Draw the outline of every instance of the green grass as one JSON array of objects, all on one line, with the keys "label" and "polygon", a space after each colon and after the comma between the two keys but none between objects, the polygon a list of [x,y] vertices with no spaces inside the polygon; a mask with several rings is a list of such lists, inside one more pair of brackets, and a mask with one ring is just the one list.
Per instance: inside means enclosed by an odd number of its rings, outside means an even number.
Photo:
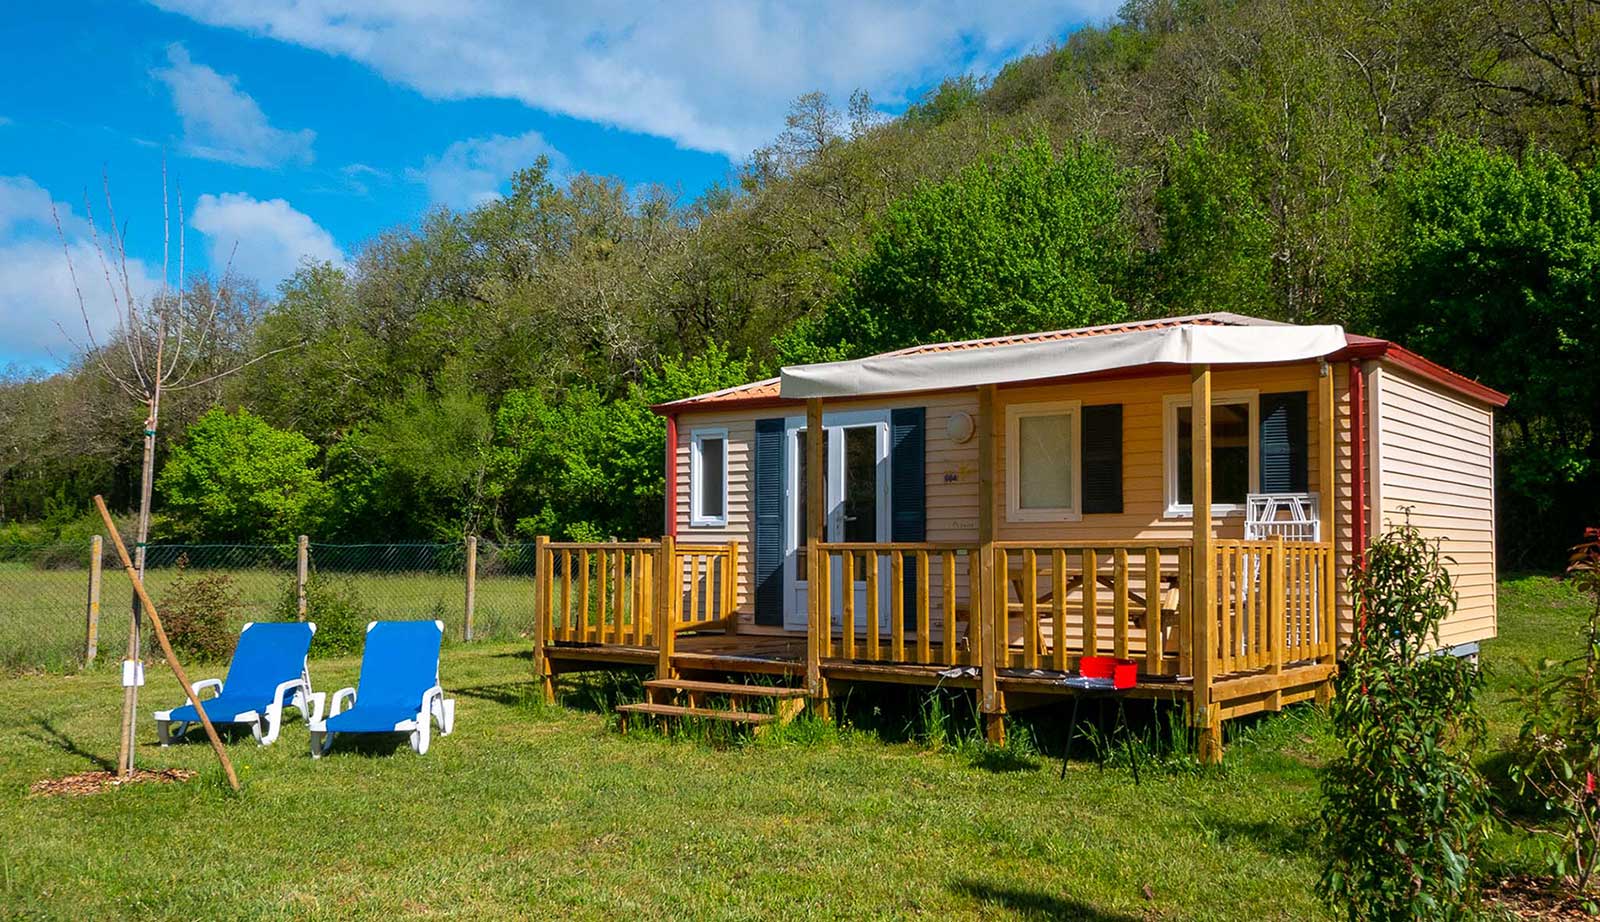
[{"label": "green grass", "polygon": [[[188,766],[207,773],[199,783],[140,786],[78,799],[28,797],[32,781],[88,769],[114,757],[119,690],[108,674],[23,676],[0,685],[0,918],[578,918],[1297,919],[1325,918],[1313,895],[1317,767],[1330,749],[1322,718],[1304,707],[1238,727],[1223,770],[1148,771],[1138,787],[1126,771],[1074,760],[1064,781],[1031,741],[1055,753],[1059,720],[1013,721],[1014,746],[997,752],[974,742],[960,697],[932,707],[859,689],[850,696],[844,729],[807,720],[769,738],[715,746],[700,738],[616,733],[605,704],[637,687],[632,679],[611,673],[564,687],[565,707],[536,703],[522,646],[485,644],[450,648],[442,665],[446,685],[458,699],[458,730],[419,759],[406,748],[340,746],[316,763],[305,754],[303,724],[291,721],[278,744],[262,751],[245,737],[229,747],[246,785],[239,797],[223,791],[204,743],[156,749],[147,712],[180,698],[169,674],[155,669],[143,696],[139,759],[144,767]],[[1505,661],[1571,650],[1581,610],[1576,597],[1552,580],[1529,576],[1502,586],[1503,638],[1485,647],[1493,672],[1491,733],[1514,733],[1515,719],[1499,702]],[[354,680],[355,660],[314,661],[313,680],[330,691]],[[1503,836],[1496,854],[1518,855],[1524,843]]]}]

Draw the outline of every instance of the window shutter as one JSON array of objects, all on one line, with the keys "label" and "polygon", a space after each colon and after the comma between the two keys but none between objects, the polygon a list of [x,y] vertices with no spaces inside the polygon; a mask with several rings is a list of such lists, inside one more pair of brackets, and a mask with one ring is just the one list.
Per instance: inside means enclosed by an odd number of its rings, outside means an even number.
[{"label": "window shutter", "polygon": [[783,518],[785,482],[784,419],[777,418],[756,420],[754,452],[754,508],[755,624],[781,626],[783,622]]},{"label": "window shutter", "polygon": [[1259,452],[1260,490],[1265,493],[1298,493],[1308,491],[1308,447],[1307,392],[1260,394]]},{"label": "window shutter", "polygon": [[[891,410],[890,441],[891,512],[891,540],[898,542],[920,542],[925,540],[926,532],[925,430],[926,408],[918,407]],[[908,562],[904,574],[905,623],[907,627],[915,628],[917,579],[916,567]]]},{"label": "window shutter", "polygon": [[1082,511],[1086,514],[1114,514],[1123,512],[1122,456],[1123,446],[1123,408],[1121,404],[1086,406],[1082,410],[1081,439],[1082,484],[1083,488]]}]

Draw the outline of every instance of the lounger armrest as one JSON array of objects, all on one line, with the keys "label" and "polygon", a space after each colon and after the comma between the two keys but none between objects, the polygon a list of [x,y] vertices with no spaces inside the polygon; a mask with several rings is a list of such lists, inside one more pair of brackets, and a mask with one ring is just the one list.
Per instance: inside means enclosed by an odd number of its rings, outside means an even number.
[{"label": "lounger armrest", "polygon": [[[216,678],[208,678],[193,683],[192,687],[196,698],[200,697],[204,689],[209,688],[213,690],[212,698],[220,695],[223,688],[223,680]],[[192,699],[190,703],[195,703]]]},{"label": "lounger armrest", "polygon": [[336,691],[333,695],[329,717],[336,716],[349,706],[344,703],[347,699],[353,705],[356,698],[356,689],[352,687],[347,687]]},{"label": "lounger armrest", "polygon": [[436,685],[424,692],[419,713],[419,725],[424,724],[431,719],[437,720],[442,735],[447,735],[453,731],[454,700],[445,698],[442,686]]},{"label": "lounger armrest", "polygon": [[292,694],[298,691],[303,695],[307,690],[303,679],[297,678],[279,684],[275,689],[274,698],[274,703],[280,710],[292,702]]}]

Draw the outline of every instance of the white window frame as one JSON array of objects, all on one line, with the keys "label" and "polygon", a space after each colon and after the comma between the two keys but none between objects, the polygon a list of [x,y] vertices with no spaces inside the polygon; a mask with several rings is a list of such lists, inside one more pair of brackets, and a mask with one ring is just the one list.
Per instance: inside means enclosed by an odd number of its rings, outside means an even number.
[{"label": "white window frame", "polygon": [[[724,527],[728,524],[729,468],[730,451],[727,428],[698,428],[690,431],[690,504],[691,508],[690,527]],[[706,516],[701,509],[701,492],[699,480],[704,469],[702,461],[703,441],[714,438],[721,439],[723,456],[721,489],[722,495],[721,516]]]},{"label": "white window frame", "polygon": [[[1009,404],[1006,408],[1006,515],[1009,522],[1069,522],[1082,520],[1082,489],[1081,400]],[[1020,419],[1027,417],[1064,415],[1068,416],[1074,457],[1069,459],[1071,503],[1066,507],[1052,508],[1022,508],[1020,502]]]},{"label": "white window frame", "polygon": [[[1165,516],[1175,518],[1191,518],[1195,512],[1192,503],[1179,503],[1178,464],[1178,408],[1192,407],[1192,395],[1180,395],[1167,395],[1163,402],[1163,451]],[[1243,403],[1249,406],[1250,420],[1248,431],[1249,484],[1247,493],[1259,493],[1259,390],[1250,389],[1212,393],[1211,406]],[[1248,505],[1248,501],[1242,503],[1211,503],[1211,512],[1214,517],[1245,515]]]}]

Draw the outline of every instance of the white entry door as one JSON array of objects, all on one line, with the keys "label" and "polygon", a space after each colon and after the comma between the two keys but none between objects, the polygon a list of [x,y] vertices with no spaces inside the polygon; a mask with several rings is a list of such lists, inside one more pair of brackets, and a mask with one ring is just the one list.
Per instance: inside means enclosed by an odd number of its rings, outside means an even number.
[{"label": "white entry door", "polygon": [[[825,537],[830,542],[885,542],[890,536],[889,417],[888,411],[862,411],[825,415],[823,428],[828,441],[824,451],[826,486]],[[788,479],[785,512],[785,628],[798,631],[806,630],[808,593],[806,539],[807,502],[806,489],[807,438],[804,416],[787,420]],[[854,587],[857,630],[865,628],[866,590],[864,566],[857,566]],[[841,627],[844,587],[838,582],[839,560],[831,568],[833,589],[830,607],[835,628]],[[887,604],[889,586],[886,578],[879,579],[880,627],[888,631]]]}]

